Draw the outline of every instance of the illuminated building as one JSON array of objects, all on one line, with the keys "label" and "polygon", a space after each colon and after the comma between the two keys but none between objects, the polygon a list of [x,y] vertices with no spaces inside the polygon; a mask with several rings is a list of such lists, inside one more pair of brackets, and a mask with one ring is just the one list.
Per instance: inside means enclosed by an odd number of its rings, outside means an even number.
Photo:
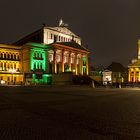
[{"label": "illuminated building", "polygon": [[112,71],[110,71],[106,69],[106,71],[105,69],[102,73],[103,75],[102,79],[103,77],[103,85],[112,84]]},{"label": "illuminated building", "polygon": [[128,69],[128,81],[131,82],[140,82],[140,40],[138,40],[138,58],[137,59],[133,59],[131,62],[131,64],[129,64]]},{"label": "illuminated building", "polygon": [[21,84],[19,83],[23,82],[22,68],[21,59],[21,48],[16,46],[10,45],[0,44],[0,83],[3,84],[18,84],[16,83]]},{"label": "illuminated building", "polygon": [[69,31],[68,25],[63,22],[62,19],[59,22],[59,26],[55,27],[52,27],[44,25],[43,26],[42,28],[26,36],[14,43],[14,45],[22,46],[23,45],[26,43],[30,42],[34,42],[46,44],[50,44],[56,42],[69,42],[74,41],[78,44],[81,45],[81,38],[74,33],[70,30]]},{"label": "illuminated building", "polygon": [[28,83],[39,84],[51,84],[52,80],[52,75],[58,75],[63,73],[70,72],[74,74],[75,75],[88,75],[88,57],[89,51],[82,45],[81,44],[81,38],[69,30],[67,24],[65,24],[61,19],[58,27],[50,27],[44,26],[39,30],[23,38],[12,45],[1,45],[0,51],[1,55],[0,56],[2,56],[0,60],[1,80],[7,81],[5,82],[9,84],[12,82],[17,83],[23,83],[21,82],[28,84]]},{"label": "illuminated building", "polygon": [[112,82],[112,84],[119,83],[129,82],[128,81],[128,75],[127,68],[126,68],[121,64],[117,62],[113,62],[106,68],[112,72],[111,76]]},{"label": "illuminated building", "polygon": [[27,83],[34,83],[47,84],[51,84],[51,74],[47,73],[47,61],[46,63],[47,59],[47,53],[49,46],[37,43],[28,43],[24,45],[23,44],[22,49],[23,65],[22,65],[24,77],[24,82]]},{"label": "illuminated building", "polygon": [[60,43],[55,43],[48,45],[37,43],[26,43],[26,44],[22,46],[23,66],[22,65],[23,69],[25,80],[26,81],[34,83],[47,83],[51,82],[51,75],[56,74],[60,74],[66,72],[73,72],[73,74],[78,75],[78,74],[83,75],[88,75],[88,50],[82,47],[78,44],[74,42],[58,42]]}]

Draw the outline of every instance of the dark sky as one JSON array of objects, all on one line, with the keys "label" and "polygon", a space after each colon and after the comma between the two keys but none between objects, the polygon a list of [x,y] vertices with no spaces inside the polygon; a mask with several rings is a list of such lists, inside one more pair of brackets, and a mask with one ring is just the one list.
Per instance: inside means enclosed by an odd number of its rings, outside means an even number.
[{"label": "dark sky", "polygon": [[89,46],[91,57],[92,55],[92,64],[96,65],[103,65],[107,66],[113,61],[119,62],[126,66],[132,58],[137,57],[137,41],[140,36],[140,0],[72,0],[68,1],[64,0],[1,0],[0,7],[0,43],[9,43],[14,42],[24,36],[42,27],[42,24],[45,23],[49,26],[57,26],[60,18],[64,19],[64,22],[68,23],[71,30],[82,37],[83,42]]}]

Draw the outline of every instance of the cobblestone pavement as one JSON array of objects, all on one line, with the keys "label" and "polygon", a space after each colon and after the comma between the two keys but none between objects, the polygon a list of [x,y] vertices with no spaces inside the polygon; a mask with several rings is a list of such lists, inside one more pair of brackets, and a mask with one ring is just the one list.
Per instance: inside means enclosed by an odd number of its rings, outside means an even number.
[{"label": "cobblestone pavement", "polygon": [[10,87],[0,87],[0,140],[139,140],[140,138],[140,89],[136,88],[124,89],[116,89],[102,88],[94,89],[90,87],[84,86],[55,86],[23,87],[18,86],[16,87]]}]

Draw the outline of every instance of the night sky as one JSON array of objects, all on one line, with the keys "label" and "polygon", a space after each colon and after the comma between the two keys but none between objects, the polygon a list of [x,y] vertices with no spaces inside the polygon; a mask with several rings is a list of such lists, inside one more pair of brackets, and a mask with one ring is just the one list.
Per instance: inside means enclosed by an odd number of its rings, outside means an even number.
[{"label": "night sky", "polygon": [[113,61],[122,63],[125,66],[127,66],[130,60],[137,57],[137,41],[140,36],[140,0],[71,0],[69,1],[63,0],[6,0],[1,0],[0,7],[0,43],[11,43],[16,41],[26,35],[42,27],[42,24],[45,23],[49,26],[57,26],[60,18],[64,19],[64,22],[69,24],[69,28],[75,33],[81,36],[84,44],[88,46],[91,56],[92,64],[96,66],[101,65],[107,66]]}]

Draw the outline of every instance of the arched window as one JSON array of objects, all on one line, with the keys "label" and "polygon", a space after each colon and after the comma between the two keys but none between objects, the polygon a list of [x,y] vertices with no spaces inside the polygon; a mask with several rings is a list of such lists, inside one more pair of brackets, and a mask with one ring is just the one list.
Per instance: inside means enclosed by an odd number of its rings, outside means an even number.
[{"label": "arched window", "polygon": [[16,63],[14,63],[14,69],[16,69]]},{"label": "arched window", "polygon": [[6,53],[4,53],[4,59],[6,59]]},{"label": "arched window", "polygon": [[11,54],[11,59],[13,59],[13,54]]},{"label": "arched window", "polygon": [[61,35],[61,42],[63,42],[63,37]]},{"label": "arched window", "polygon": [[37,58],[39,58],[39,53],[37,53]]},{"label": "arched window", "polygon": [[34,53],[34,58],[36,58],[36,53]]},{"label": "arched window", "polygon": [[37,69],[39,69],[39,61],[37,64]]},{"label": "arched window", "polygon": [[4,70],[6,70],[6,62],[4,62]]},{"label": "arched window", "polygon": [[42,63],[40,63],[40,68],[42,71]]},{"label": "arched window", "polygon": [[19,60],[19,55],[17,55],[17,59]]},{"label": "arched window", "polygon": [[7,54],[8,59],[10,59],[10,56],[8,52],[8,56]]},{"label": "arched window", "polygon": [[7,67],[9,70],[9,63],[7,63]]},{"label": "arched window", "polygon": [[0,66],[3,68],[3,64],[2,61]]},{"label": "arched window", "polygon": [[34,69],[36,69],[36,63],[34,63]]},{"label": "arched window", "polygon": [[0,62],[0,70],[2,70],[2,62]]},{"label": "arched window", "polygon": [[12,62],[10,68],[13,69],[13,65]]},{"label": "arched window", "polygon": [[42,58],[42,52],[40,55],[40,58]]},{"label": "arched window", "polygon": [[16,59],[16,55],[14,53],[14,59]]}]

